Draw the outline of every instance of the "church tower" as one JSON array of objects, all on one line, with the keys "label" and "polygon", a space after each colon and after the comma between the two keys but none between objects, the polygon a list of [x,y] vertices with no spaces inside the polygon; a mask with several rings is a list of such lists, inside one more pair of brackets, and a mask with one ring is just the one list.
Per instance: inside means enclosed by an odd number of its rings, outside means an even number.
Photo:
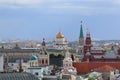
[{"label": "church tower", "polygon": [[45,39],[43,37],[43,41],[41,45],[41,49],[39,57],[39,61],[37,62],[39,62],[39,66],[48,66],[49,64],[49,55],[47,51],[46,50],[46,46]]},{"label": "church tower", "polygon": [[82,26],[82,22],[81,20],[80,30],[79,39],[78,50],[78,54],[83,54],[84,52],[84,38]]},{"label": "church tower", "polygon": [[87,29],[86,37],[84,49],[84,50],[85,55],[88,50],[91,51],[92,44],[91,43],[90,31]]},{"label": "church tower", "polygon": [[73,62],[71,56],[70,58],[69,48],[67,46],[66,51],[65,57],[63,61],[63,66],[62,73],[67,74],[76,74],[77,73],[76,68],[73,67]]}]

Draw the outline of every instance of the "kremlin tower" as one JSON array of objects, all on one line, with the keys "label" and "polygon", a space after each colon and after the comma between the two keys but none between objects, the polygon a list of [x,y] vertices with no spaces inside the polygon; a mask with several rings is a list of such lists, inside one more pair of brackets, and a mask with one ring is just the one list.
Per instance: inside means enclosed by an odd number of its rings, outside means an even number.
[{"label": "kremlin tower", "polygon": [[78,49],[78,54],[83,54],[84,52],[84,38],[82,26],[82,20],[81,22],[80,30],[79,41],[78,47],[79,51]]},{"label": "kremlin tower", "polygon": [[84,38],[82,26],[82,21],[81,24],[80,29],[79,42],[79,46],[83,46],[84,44]]},{"label": "kremlin tower", "polygon": [[[89,29],[87,29],[85,41],[84,38],[82,26],[82,21],[81,23],[80,30],[79,41],[78,50],[79,48],[78,53],[81,57],[81,54],[83,56],[82,59],[83,63],[84,61],[87,62],[85,61],[89,62],[102,61],[107,61],[115,59],[114,60],[116,59],[117,61],[117,56],[118,56],[120,55],[115,55],[118,53],[114,53],[111,55],[112,54],[107,54],[105,50],[106,49],[104,49],[101,47],[97,46],[93,46],[92,43]],[[113,55],[115,56],[112,56]],[[116,58],[113,58],[114,57]]]},{"label": "kremlin tower", "polygon": [[87,51],[91,51],[91,46],[92,48],[91,42],[90,31],[87,29],[86,37],[84,49],[84,51],[85,55]]}]

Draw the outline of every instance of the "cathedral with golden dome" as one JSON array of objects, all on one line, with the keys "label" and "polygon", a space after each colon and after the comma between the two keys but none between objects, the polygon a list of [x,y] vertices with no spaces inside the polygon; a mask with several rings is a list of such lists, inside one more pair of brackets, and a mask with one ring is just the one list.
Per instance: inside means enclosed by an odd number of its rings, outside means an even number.
[{"label": "cathedral with golden dome", "polygon": [[68,45],[68,40],[64,38],[64,34],[61,32],[59,32],[56,36],[56,38],[53,42],[53,48],[60,50],[61,50],[65,49]]}]

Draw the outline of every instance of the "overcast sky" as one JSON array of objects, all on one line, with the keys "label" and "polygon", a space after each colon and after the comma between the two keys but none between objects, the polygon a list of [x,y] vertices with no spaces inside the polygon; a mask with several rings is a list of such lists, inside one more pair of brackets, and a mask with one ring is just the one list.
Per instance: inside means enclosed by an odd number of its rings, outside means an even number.
[{"label": "overcast sky", "polygon": [[80,23],[81,19],[83,23],[84,36],[86,32],[86,28],[89,28],[91,33],[91,37],[97,39],[107,40],[112,39],[120,39],[120,0],[0,0],[0,39],[41,39],[44,37],[47,39],[52,40],[54,39],[56,35],[59,31],[63,32],[63,33],[67,39],[72,40],[78,39],[79,35],[80,27]]}]

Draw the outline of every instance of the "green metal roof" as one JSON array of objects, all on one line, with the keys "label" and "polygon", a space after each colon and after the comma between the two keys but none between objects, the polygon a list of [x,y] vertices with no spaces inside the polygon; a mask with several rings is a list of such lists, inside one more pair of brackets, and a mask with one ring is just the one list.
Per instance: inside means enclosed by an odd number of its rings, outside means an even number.
[{"label": "green metal roof", "polygon": [[81,23],[80,32],[79,38],[84,38],[83,33],[82,25]]},{"label": "green metal roof", "polygon": [[37,56],[33,55],[31,57],[30,55],[30,60],[37,60],[38,59]]}]

